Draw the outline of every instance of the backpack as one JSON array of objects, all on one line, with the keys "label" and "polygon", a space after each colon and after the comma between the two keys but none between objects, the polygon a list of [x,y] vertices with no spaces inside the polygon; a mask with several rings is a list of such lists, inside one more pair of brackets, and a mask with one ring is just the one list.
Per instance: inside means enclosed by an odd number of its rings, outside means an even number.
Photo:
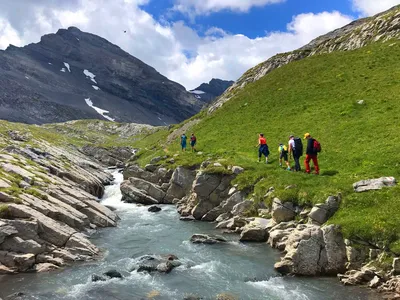
[{"label": "backpack", "polygon": [[314,139],[313,147],[314,151],[314,152],[318,153],[322,151],[321,145],[318,141]]},{"label": "backpack", "polygon": [[279,147],[279,151],[283,153],[287,153],[288,151],[287,146],[285,145],[283,145]]},{"label": "backpack", "polygon": [[303,156],[303,145],[302,140],[298,137],[294,139],[295,148],[294,150],[294,154],[299,157],[302,156]]}]

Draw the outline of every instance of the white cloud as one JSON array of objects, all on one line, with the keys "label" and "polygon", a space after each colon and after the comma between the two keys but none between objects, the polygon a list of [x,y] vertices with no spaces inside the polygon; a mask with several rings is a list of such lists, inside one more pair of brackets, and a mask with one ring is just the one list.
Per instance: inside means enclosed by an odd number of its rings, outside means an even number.
[{"label": "white cloud", "polygon": [[200,0],[175,0],[175,4],[174,9],[180,11],[184,13],[195,14],[208,14],[212,12],[217,12],[223,10],[229,10],[242,12],[246,12],[253,7],[261,7],[270,4],[285,2],[285,0]]},{"label": "white cloud", "polygon": [[400,0],[352,0],[353,4],[355,10],[359,12],[364,16],[370,16],[384,11],[391,8],[396,5],[400,4]]},{"label": "white cloud", "polygon": [[[77,26],[82,30],[102,36],[131,54],[157,69],[161,73],[169,78],[182,84],[188,89],[193,89],[203,82],[207,82],[212,78],[236,80],[248,69],[278,53],[292,50],[302,46],[318,36],[348,23],[352,19],[337,12],[314,14],[303,14],[295,16],[285,32],[276,32],[268,33],[264,36],[253,39],[240,34],[230,34],[218,28],[210,28],[204,37],[181,21],[172,23],[164,22],[160,23],[138,6],[149,1],[146,0],[82,0],[73,5],[65,7],[47,7],[46,2],[52,3],[56,0],[39,0],[41,4],[31,8],[32,12],[27,12],[25,18],[13,18],[11,14],[15,11],[15,7],[0,7],[0,48],[4,48],[10,43],[21,45],[39,41],[41,35],[57,31],[60,27]],[[5,20],[14,20],[9,23]]]}]

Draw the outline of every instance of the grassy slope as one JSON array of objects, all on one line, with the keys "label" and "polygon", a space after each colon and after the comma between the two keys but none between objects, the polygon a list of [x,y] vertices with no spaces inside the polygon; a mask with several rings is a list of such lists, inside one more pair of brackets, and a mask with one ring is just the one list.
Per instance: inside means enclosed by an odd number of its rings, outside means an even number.
[{"label": "grassy slope", "polygon": [[[243,187],[255,184],[255,200],[261,201],[266,190],[271,186],[275,187],[280,197],[304,203],[323,202],[328,195],[341,191],[344,196],[344,203],[331,222],[343,225],[347,237],[358,237],[374,241],[384,240],[389,243],[400,239],[400,186],[380,191],[358,194],[352,192],[352,184],[359,180],[383,176],[393,176],[400,179],[399,124],[400,100],[400,42],[393,41],[384,43],[376,43],[355,51],[334,53],[312,57],[277,69],[257,82],[248,85],[212,116],[201,115],[202,121],[192,129],[198,137],[198,148],[206,154],[199,156],[188,152],[176,158],[176,164],[196,164],[208,157],[226,159],[226,164],[241,165],[248,170],[236,180]],[[287,172],[279,168],[277,148],[279,142],[286,142],[290,133],[301,136],[308,131],[322,143],[323,151],[320,156],[321,177]],[[157,150],[144,152],[141,163],[165,151],[169,154],[179,153],[179,143],[161,146],[159,142],[167,135],[167,131],[162,131],[140,142],[139,146]],[[258,132],[265,132],[271,153],[271,165],[256,164],[257,152],[255,146]],[[284,191],[285,186],[296,184],[299,189],[292,191]],[[400,251],[398,244],[392,244],[393,250]],[[365,105],[356,104],[361,99],[365,100]]]}]

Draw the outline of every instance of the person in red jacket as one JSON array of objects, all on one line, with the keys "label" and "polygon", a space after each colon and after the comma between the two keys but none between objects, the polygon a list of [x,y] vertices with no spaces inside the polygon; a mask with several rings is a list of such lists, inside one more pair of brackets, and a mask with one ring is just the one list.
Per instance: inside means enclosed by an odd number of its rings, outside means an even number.
[{"label": "person in red jacket", "polygon": [[315,144],[316,140],[315,139],[311,137],[310,133],[306,133],[303,138],[307,140],[306,157],[304,162],[306,170],[306,173],[310,174],[311,170],[310,166],[310,162],[312,159],[314,166],[315,170],[315,174],[319,175],[319,171],[318,158],[318,153],[316,149],[315,148]]},{"label": "person in red jacket", "polygon": [[258,162],[262,161],[261,160],[262,155],[264,155],[266,159],[266,164],[268,164],[268,157],[270,153],[269,150],[266,139],[264,136],[264,134],[260,133],[259,136],[257,148],[258,146],[259,148]]}]

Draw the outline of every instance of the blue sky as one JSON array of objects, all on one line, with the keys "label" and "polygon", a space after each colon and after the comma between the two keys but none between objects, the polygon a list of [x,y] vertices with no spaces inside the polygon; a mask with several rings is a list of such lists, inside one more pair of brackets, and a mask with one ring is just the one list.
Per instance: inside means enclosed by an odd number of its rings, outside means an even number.
[{"label": "blue sky", "polygon": [[353,4],[351,0],[288,0],[282,3],[278,3],[261,7],[254,7],[247,12],[237,12],[229,10],[225,10],[212,14],[196,16],[194,22],[187,14],[176,12],[172,14],[171,9],[174,5],[174,0],[167,0],[163,1],[152,1],[147,4],[142,6],[144,10],[151,14],[157,19],[166,19],[170,21],[183,20],[190,26],[199,30],[200,33],[205,31],[211,27],[217,27],[233,34],[243,34],[251,38],[263,36],[268,32],[275,31],[284,31],[294,16],[304,13],[319,13],[325,11],[338,11],[343,14],[357,18],[360,14],[353,9]]},{"label": "blue sky", "polygon": [[361,16],[370,16],[399,4],[400,0],[111,0],[22,0],[4,1],[0,0],[0,49],[5,49],[11,44],[18,46],[40,41],[42,35],[55,32],[59,29],[73,26],[105,38],[141,60],[157,69],[160,73],[190,89],[216,78],[235,80],[250,68],[278,53],[292,51],[308,43],[313,39],[345,25]]}]

